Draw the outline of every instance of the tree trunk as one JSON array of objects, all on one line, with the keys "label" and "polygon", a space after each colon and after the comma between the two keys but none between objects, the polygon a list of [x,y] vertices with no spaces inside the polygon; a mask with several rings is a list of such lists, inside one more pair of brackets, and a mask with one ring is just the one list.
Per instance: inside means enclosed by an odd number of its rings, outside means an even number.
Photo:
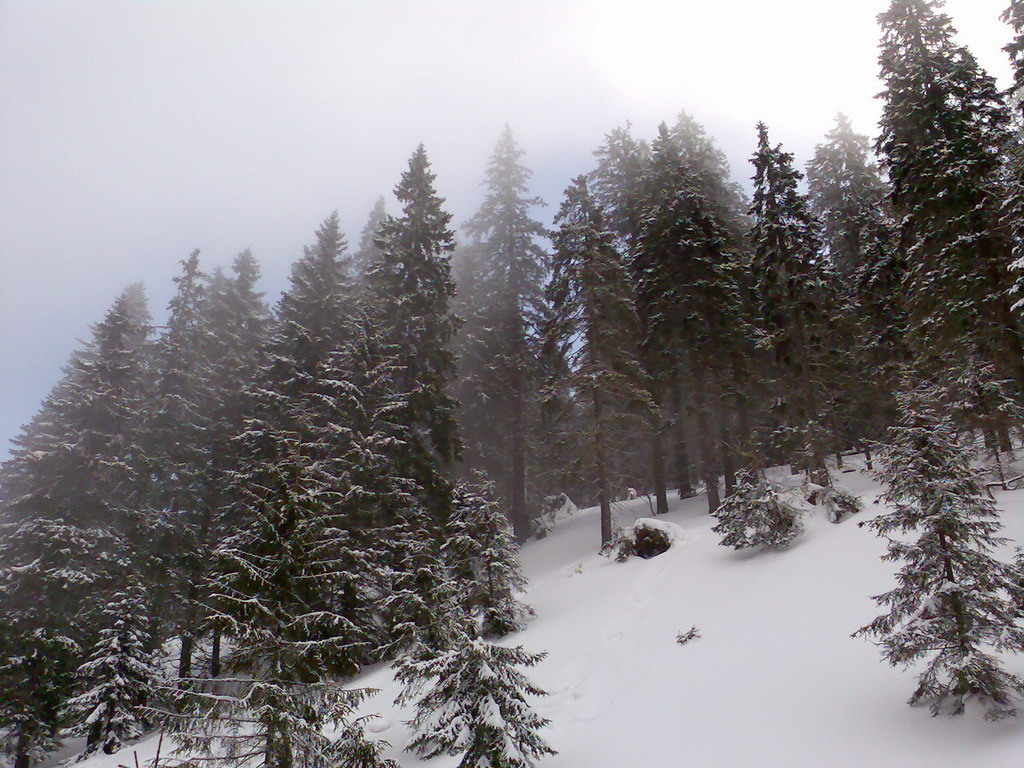
[{"label": "tree trunk", "polygon": [[685,410],[683,406],[683,400],[679,382],[674,382],[669,388],[673,418],[671,426],[671,439],[673,448],[675,476],[679,498],[684,498],[692,495],[692,484],[690,472],[690,463],[685,434]]},{"label": "tree trunk", "polygon": [[192,657],[194,645],[194,639],[190,631],[186,631],[181,634],[180,641],[180,652],[178,672],[179,679],[182,679],[191,677],[192,663]]},{"label": "tree trunk", "polygon": [[214,629],[212,635],[212,641],[210,665],[210,671],[211,677],[219,677],[221,670],[221,635],[219,629]]},{"label": "tree trunk", "polygon": [[599,495],[601,538],[601,547],[603,548],[611,543],[612,537],[612,527],[605,452],[605,444],[603,405],[599,388],[594,385],[593,390],[593,408],[595,427],[595,457],[597,468]]},{"label": "tree trunk", "polygon": [[27,733],[23,729],[20,730],[14,751],[14,760],[12,768],[30,768],[30,757],[29,753],[30,743],[30,739]]},{"label": "tree trunk", "polygon": [[734,451],[730,441],[729,430],[731,419],[728,413],[720,410],[718,423],[719,429],[719,448],[721,464],[723,473],[726,497],[734,492],[736,480],[735,475],[736,465]]},{"label": "tree trunk", "polygon": [[516,375],[513,387],[513,407],[511,437],[511,488],[510,515],[516,540],[521,543],[530,535],[530,522],[526,507],[526,445],[523,421],[523,405],[521,376]]},{"label": "tree trunk", "polygon": [[657,410],[651,421],[652,430],[651,443],[652,478],[656,500],[655,515],[663,515],[668,513],[667,484],[665,473],[665,449],[664,430],[665,424],[662,406],[664,398],[660,390],[656,391],[657,387],[651,387]]},{"label": "tree trunk", "polygon": [[701,457],[701,475],[706,487],[709,513],[715,512],[720,504],[720,498],[718,484],[718,476],[710,427],[708,407],[705,396],[705,384],[700,374],[695,371],[693,393],[699,446]]}]

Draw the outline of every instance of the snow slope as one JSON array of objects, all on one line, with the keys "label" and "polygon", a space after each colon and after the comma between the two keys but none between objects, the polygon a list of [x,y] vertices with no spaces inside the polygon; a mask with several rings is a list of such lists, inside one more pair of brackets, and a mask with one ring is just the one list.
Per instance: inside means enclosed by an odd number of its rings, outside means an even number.
[{"label": "snow slope", "polygon": [[[805,518],[805,533],[788,552],[737,553],[719,546],[702,496],[675,502],[667,519],[683,528],[683,539],[658,558],[617,563],[596,554],[600,537],[596,509],[583,510],[544,539],[525,546],[521,556],[531,584],[527,598],[538,614],[527,629],[507,641],[550,654],[532,673],[532,679],[551,694],[535,702],[537,710],[552,721],[544,736],[560,754],[541,761],[540,768],[830,768],[875,766],[879,768],[1017,768],[1024,765],[1024,716],[990,724],[976,709],[959,718],[931,718],[926,708],[905,705],[915,685],[914,671],[889,668],[871,643],[849,635],[880,612],[870,597],[891,588],[893,566],[879,561],[885,543],[856,523],[882,511],[872,503],[879,489],[863,474],[843,474],[840,480],[863,498],[866,511],[835,526],[819,515]],[[366,710],[382,713],[371,729],[392,744],[390,754],[404,766],[454,767],[459,758],[443,757],[424,763],[402,750],[412,738],[403,722],[410,714],[392,706],[398,690],[386,667],[364,672],[355,683],[381,689]],[[997,493],[1005,514],[1006,536],[1024,544],[1024,491]],[[155,755],[155,736],[113,756],[96,757],[79,765],[87,768],[133,766],[133,748],[142,766]],[[624,525],[651,514],[647,499],[617,503],[617,524]],[[676,634],[697,625],[703,637],[680,647]],[[1007,658],[1008,668],[1024,675],[1024,657]]]}]

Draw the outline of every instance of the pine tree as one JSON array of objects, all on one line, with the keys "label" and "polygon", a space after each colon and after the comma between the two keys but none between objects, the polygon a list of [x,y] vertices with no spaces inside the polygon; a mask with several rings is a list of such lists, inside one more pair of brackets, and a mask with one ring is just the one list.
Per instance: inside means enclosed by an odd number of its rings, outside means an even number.
[{"label": "pine tree", "polygon": [[405,659],[399,664],[396,678],[406,686],[398,703],[416,702],[416,714],[411,724],[419,732],[408,749],[428,758],[443,754],[461,755],[460,768],[531,768],[537,758],[556,753],[538,736],[537,731],[549,722],[532,711],[524,697],[547,695],[527,680],[518,668],[535,666],[545,654],[531,654],[519,647],[502,647],[465,634],[452,648],[436,657],[424,660]]},{"label": "pine tree", "polygon": [[996,536],[1001,527],[995,505],[986,495],[971,464],[973,452],[964,445],[951,418],[939,411],[942,393],[931,387],[900,394],[901,418],[890,430],[883,468],[876,477],[887,486],[882,498],[893,510],[866,523],[890,542],[883,560],[903,563],[894,589],[874,599],[890,610],[854,634],[879,638],[885,659],[894,666],[904,666],[923,659],[928,662],[908,703],[930,701],[932,714],[961,714],[970,698],[985,703],[988,718],[997,719],[1014,713],[1013,698],[1024,693],[1024,680],[1002,669],[995,653],[1024,651],[1024,630],[1016,622],[1016,608],[1024,593],[1017,569],[994,558],[992,552],[1007,541]]},{"label": "pine tree", "polygon": [[455,490],[453,512],[443,532],[442,554],[455,580],[461,607],[468,614],[478,617],[482,636],[501,636],[523,628],[523,618],[532,611],[515,597],[526,587],[526,580],[522,573],[515,544],[505,517],[494,497],[493,487],[483,478],[478,477],[475,484],[460,483]]},{"label": "pine tree", "polygon": [[739,549],[757,547],[764,549],[786,549],[803,530],[799,520],[799,511],[781,499],[776,489],[767,479],[762,471],[748,469],[740,473],[734,492],[726,497],[720,507],[711,514],[719,521],[711,530],[721,536],[721,545]]},{"label": "pine tree", "polygon": [[538,382],[547,255],[538,241],[547,235],[544,227],[530,216],[531,209],[544,203],[538,198],[528,197],[529,171],[520,163],[523,153],[507,126],[495,149],[486,173],[487,192],[482,206],[466,226],[475,253],[476,283],[469,314],[460,332],[460,345],[466,353],[460,362],[457,395],[462,406],[461,424],[466,442],[474,441],[473,453],[483,461],[476,468],[488,472],[496,481],[501,497],[506,501],[517,539],[523,540],[531,531],[527,508],[529,436],[538,418],[531,404],[537,401]]},{"label": "pine tree", "polygon": [[267,347],[268,369],[265,374],[266,389],[278,397],[286,399],[302,391],[316,375],[317,366],[351,336],[354,316],[353,290],[347,275],[346,241],[340,227],[338,215],[335,211],[321,225],[315,235],[315,245],[305,248],[304,255],[293,264],[288,290],[282,295],[275,314],[276,323]]},{"label": "pine tree", "polygon": [[374,241],[379,237],[381,228],[388,217],[385,200],[382,195],[376,201],[361,232],[357,250],[353,253],[348,266],[348,277],[359,290],[363,288],[368,274],[380,257],[380,251]]},{"label": "pine tree", "polygon": [[892,184],[892,205],[900,223],[900,246],[908,259],[904,284],[911,345],[918,367],[929,375],[942,376],[935,353],[954,349],[962,359],[974,354],[997,365],[1004,376],[1024,387],[1024,351],[1018,319],[1013,313],[1008,292],[1012,284],[1010,272],[1012,241],[1001,220],[1004,191],[1001,184],[1001,152],[1007,141],[1007,110],[993,79],[982,70],[969,50],[957,44],[949,17],[939,12],[942,4],[936,0],[895,0],[879,18],[882,34],[879,59],[885,104],[876,148]]},{"label": "pine tree", "polygon": [[173,733],[183,755],[197,755],[207,764],[223,766],[266,766],[270,768],[316,768],[347,763],[341,747],[357,747],[361,739],[330,740],[322,731],[328,722],[356,728],[352,712],[371,691],[346,689],[336,678],[353,673],[364,639],[360,626],[333,605],[334,594],[346,591],[352,567],[351,539],[339,525],[336,493],[326,486],[315,461],[305,458],[286,435],[272,438],[279,452],[278,461],[256,467],[239,479],[249,524],[219,546],[210,600],[213,620],[231,641],[232,651],[226,662],[225,676],[217,679],[188,679],[169,692],[172,707],[160,713],[163,724]]},{"label": "pine tree", "polygon": [[210,436],[213,427],[212,364],[207,356],[214,331],[205,315],[206,297],[205,275],[200,271],[198,250],[182,263],[182,273],[174,279],[178,289],[169,304],[169,316],[163,333],[154,344],[152,353],[154,382],[145,405],[142,431],[150,477],[145,502],[154,521],[153,540],[147,548],[151,555],[148,571],[158,607],[156,614],[173,626],[181,640],[179,674],[189,675],[195,630],[195,593],[200,567],[200,538],[212,515],[209,490],[216,478],[211,474],[213,454]]},{"label": "pine tree", "polygon": [[144,390],[145,342],[149,329],[142,286],[132,286],[119,296],[103,320],[94,327],[91,343],[72,355],[64,376],[44,402],[39,413],[15,441],[15,450],[0,472],[0,636],[9,637],[0,669],[26,673],[11,701],[1,710],[0,733],[18,768],[27,768],[31,756],[54,742],[59,706],[69,693],[71,671],[77,666],[83,649],[92,644],[100,611],[122,572],[144,559],[150,520],[139,512],[144,479],[135,433]]},{"label": "pine tree", "polygon": [[[710,198],[711,183],[701,177],[706,172],[697,159],[685,160],[679,143],[663,123],[652,147],[652,159],[646,182],[647,191],[643,206],[644,216],[633,251],[632,266],[641,314],[646,316],[645,358],[651,380],[679,381],[686,371],[695,408],[703,475],[708,492],[709,508],[713,511],[718,505],[718,467],[709,420],[714,395],[725,388],[733,335],[740,327],[738,284],[734,276],[735,259],[729,252],[730,235],[723,222],[723,213]],[[651,384],[652,393],[659,388]]]},{"label": "pine tree", "polygon": [[808,198],[809,207],[820,223],[822,238],[827,254],[839,274],[848,278],[860,269],[865,261],[865,251],[877,236],[877,231],[885,226],[888,190],[871,156],[868,138],[854,132],[850,119],[841,113],[836,116],[836,125],[826,136],[826,141],[815,148],[814,156],[807,166]]},{"label": "pine tree", "polygon": [[400,472],[420,484],[427,509],[441,522],[450,507],[451,486],[442,471],[459,456],[461,448],[455,417],[456,404],[448,389],[455,374],[455,362],[450,345],[459,322],[448,309],[455,290],[450,274],[450,260],[455,238],[449,227],[451,216],[442,209],[443,200],[435,193],[433,175],[422,144],[414,153],[394,192],[402,207],[402,215],[385,219],[375,243],[382,253],[367,276],[370,319],[384,344],[395,351],[397,391],[403,394],[406,411],[401,418],[411,429],[409,442],[402,447]]},{"label": "pine tree", "polygon": [[[1020,0],[1010,0],[1010,4],[1003,13],[1001,18],[1010,25],[1014,33],[1013,40],[1002,49],[1007,53],[1013,66],[1013,92],[1019,96],[1021,89],[1024,85],[1024,2]],[[1024,104],[1019,104],[1022,108],[1024,108]]]},{"label": "pine tree", "polygon": [[150,724],[147,705],[152,705],[159,680],[147,626],[150,622],[147,594],[139,582],[135,580],[114,596],[103,612],[105,624],[87,660],[77,671],[81,692],[64,704],[63,717],[73,724],[73,731],[87,736],[86,746],[79,760],[99,751],[111,754],[141,735]]},{"label": "pine tree", "polygon": [[783,423],[794,439],[796,451],[804,457],[810,478],[822,485],[831,485],[824,461],[826,452],[825,417],[825,387],[829,374],[824,350],[828,348],[826,313],[828,268],[821,256],[816,224],[797,185],[803,176],[793,166],[793,156],[770,144],[766,126],[761,122],[758,126],[758,148],[751,161],[755,169],[752,214],[754,221],[751,237],[754,243],[753,269],[756,292],[758,296],[763,343],[773,354],[783,408]]},{"label": "pine tree", "polygon": [[590,193],[586,177],[577,177],[566,190],[565,199],[555,219],[553,274],[548,290],[553,313],[548,332],[552,340],[564,342],[573,386],[589,395],[591,406],[592,442],[601,516],[601,547],[611,544],[612,537],[608,454],[612,448],[611,433],[615,401],[630,403],[647,403],[648,397],[642,386],[644,375],[635,353],[639,330],[632,281],[614,242],[613,233],[606,228],[601,212]]}]

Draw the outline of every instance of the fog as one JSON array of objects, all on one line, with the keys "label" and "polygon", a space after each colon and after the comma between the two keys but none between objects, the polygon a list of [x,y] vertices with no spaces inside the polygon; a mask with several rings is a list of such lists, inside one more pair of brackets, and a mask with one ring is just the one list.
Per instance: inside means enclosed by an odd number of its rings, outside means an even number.
[{"label": "fog", "polygon": [[[0,1],[0,456],[59,376],[62,363],[126,283],[144,280],[156,319],[162,318],[180,260],[199,247],[206,269],[228,264],[238,250],[250,246],[264,268],[264,288],[273,300],[285,285],[288,268],[322,219],[336,208],[353,242],[377,196],[390,193],[416,144],[423,141],[457,225],[470,216],[478,202],[484,165],[504,123],[510,123],[534,173],[534,190],[550,204],[541,217],[549,221],[570,178],[593,167],[591,153],[607,131],[628,121],[645,137],[684,108],[705,125],[731,160],[735,177],[746,182],[756,122],[763,119],[802,165],[841,109],[863,133],[873,133],[879,116],[875,18],[889,0],[718,0],[571,2],[409,0],[190,2]],[[946,11],[984,66],[1006,83],[1005,43],[1010,32],[997,18],[1008,0],[949,0]]]}]

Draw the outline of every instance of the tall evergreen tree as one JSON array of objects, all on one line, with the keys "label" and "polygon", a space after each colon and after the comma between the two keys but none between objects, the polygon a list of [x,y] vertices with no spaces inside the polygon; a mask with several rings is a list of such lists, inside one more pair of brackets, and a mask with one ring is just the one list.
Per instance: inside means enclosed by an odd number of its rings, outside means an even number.
[{"label": "tall evergreen tree", "polygon": [[953,421],[940,411],[943,392],[931,387],[900,395],[901,419],[891,428],[883,469],[877,476],[887,487],[882,497],[893,509],[867,523],[889,542],[885,561],[903,562],[894,589],[874,599],[890,610],[856,633],[879,638],[885,659],[896,667],[927,659],[909,704],[930,700],[932,713],[962,714],[969,698],[984,702],[990,720],[1014,714],[1013,699],[1024,692],[1024,680],[1002,669],[995,653],[1024,651],[1024,630],[1017,624],[1017,607],[1024,596],[1019,570],[994,558],[991,552],[1006,541],[996,536],[1001,527],[995,505],[985,493],[971,464],[974,453],[963,444]]},{"label": "tall evergreen tree", "polygon": [[709,418],[715,395],[722,390],[727,375],[731,335],[743,324],[737,312],[739,302],[732,258],[729,253],[729,236],[699,174],[702,169],[684,160],[680,146],[664,123],[653,146],[641,229],[633,250],[632,269],[636,281],[638,304],[646,318],[645,357],[652,379],[679,380],[686,372],[694,401],[702,470],[712,511],[718,504],[718,465]]},{"label": "tall evergreen tree", "polygon": [[363,287],[366,277],[373,266],[380,257],[380,252],[375,243],[383,224],[387,218],[385,198],[381,196],[376,201],[361,232],[358,248],[352,255],[348,270],[349,277],[356,286]]},{"label": "tall evergreen tree", "polygon": [[98,751],[111,754],[142,734],[151,723],[147,705],[151,705],[159,684],[158,671],[147,626],[151,623],[148,597],[144,588],[137,580],[130,580],[126,587],[114,595],[103,611],[104,624],[86,662],[77,671],[81,691],[63,706],[63,717],[73,724],[71,731],[87,735],[86,746],[79,759],[87,757]]},{"label": "tall evergreen tree", "polygon": [[[339,525],[338,510],[344,506],[315,460],[303,455],[300,445],[290,436],[282,433],[271,438],[278,453],[277,461],[258,465],[239,477],[248,525],[219,546],[210,600],[214,621],[233,644],[224,677],[215,679],[192,678],[169,691],[172,707],[160,713],[163,724],[173,733],[182,753],[200,755],[212,765],[305,768],[345,764],[348,757],[341,748],[364,752],[360,721],[353,719],[353,710],[370,691],[346,689],[337,677],[352,674],[363,638],[361,628],[333,604],[333,595],[347,591],[352,567],[351,536]],[[356,731],[354,737],[332,741],[322,731],[331,722]]]},{"label": "tall evergreen tree", "polygon": [[788,433],[786,442],[801,455],[813,479],[823,485],[831,484],[824,461],[826,453],[825,384],[828,376],[824,351],[827,346],[825,304],[829,301],[827,267],[821,256],[816,224],[797,186],[803,175],[793,167],[793,156],[770,144],[766,126],[761,122],[758,127],[758,147],[751,161],[755,169],[752,214],[754,221],[751,235],[754,245],[753,272],[759,307],[763,342],[772,353],[776,364],[776,376],[783,406],[782,421]]},{"label": "tall evergreen tree", "polygon": [[523,620],[531,610],[517,599],[517,595],[526,585],[509,525],[494,497],[493,487],[479,476],[475,484],[460,483],[456,488],[453,514],[444,530],[442,553],[454,579],[462,610],[479,620],[481,636],[501,636],[523,628]]},{"label": "tall evergreen tree", "polygon": [[549,332],[553,339],[562,340],[568,350],[569,373],[576,388],[590,397],[592,440],[601,518],[601,546],[607,546],[612,540],[610,469],[608,458],[612,445],[613,408],[616,402],[647,403],[648,395],[642,388],[644,375],[635,353],[640,330],[632,282],[623,258],[615,246],[613,233],[606,227],[601,211],[591,195],[585,177],[577,177],[566,190],[564,200],[555,220],[553,276],[548,288],[553,314]]},{"label": "tall evergreen tree", "polygon": [[1024,351],[1018,319],[1011,310],[1011,239],[1000,220],[1004,192],[1000,185],[1001,151],[1006,142],[1007,112],[994,80],[981,69],[971,52],[956,43],[950,18],[939,11],[943,4],[937,0],[895,0],[879,18],[882,35],[879,61],[885,102],[877,150],[892,183],[892,204],[900,224],[900,244],[908,263],[904,284],[912,349],[921,369],[931,375],[942,375],[935,352],[954,349],[962,360],[974,354],[997,365],[1004,375],[1024,387]]},{"label": "tall evergreen tree", "polygon": [[94,331],[91,342],[71,357],[64,376],[44,402],[39,413],[15,441],[15,449],[0,473],[0,635],[7,638],[2,650],[12,655],[0,660],[0,671],[22,670],[27,673],[11,703],[0,709],[0,727],[18,768],[28,768],[30,757],[55,739],[59,706],[68,693],[69,671],[77,666],[83,650],[93,644],[101,610],[123,572],[145,558],[150,522],[143,514],[140,495],[145,483],[135,432],[144,387],[145,343],[150,324],[141,287],[136,284],[120,295]]},{"label": "tall evergreen tree", "polygon": [[425,505],[437,519],[443,521],[450,507],[451,485],[444,475],[445,468],[460,455],[461,445],[455,419],[456,404],[448,389],[455,374],[455,361],[450,345],[459,321],[449,312],[449,303],[455,292],[450,273],[450,260],[455,238],[449,227],[451,216],[442,209],[443,201],[434,190],[434,178],[423,145],[418,147],[394,192],[402,207],[402,215],[384,220],[376,244],[382,253],[367,276],[369,311],[383,342],[395,350],[396,384],[408,408],[402,419],[412,429],[408,444],[403,447],[401,473],[416,480],[423,490]]},{"label": "tall evergreen tree", "polygon": [[516,537],[523,540],[532,530],[527,507],[527,496],[530,435],[538,418],[533,404],[538,401],[539,367],[547,256],[539,241],[547,234],[543,226],[531,217],[531,209],[543,203],[539,198],[528,196],[529,171],[520,163],[523,153],[507,126],[493,153],[485,178],[487,192],[482,206],[466,226],[474,248],[475,286],[471,294],[474,305],[460,332],[460,347],[465,350],[456,392],[462,407],[461,423],[465,442],[474,442],[471,451],[481,463],[476,468],[486,471],[495,481],[501,497],[506,501]]}]

